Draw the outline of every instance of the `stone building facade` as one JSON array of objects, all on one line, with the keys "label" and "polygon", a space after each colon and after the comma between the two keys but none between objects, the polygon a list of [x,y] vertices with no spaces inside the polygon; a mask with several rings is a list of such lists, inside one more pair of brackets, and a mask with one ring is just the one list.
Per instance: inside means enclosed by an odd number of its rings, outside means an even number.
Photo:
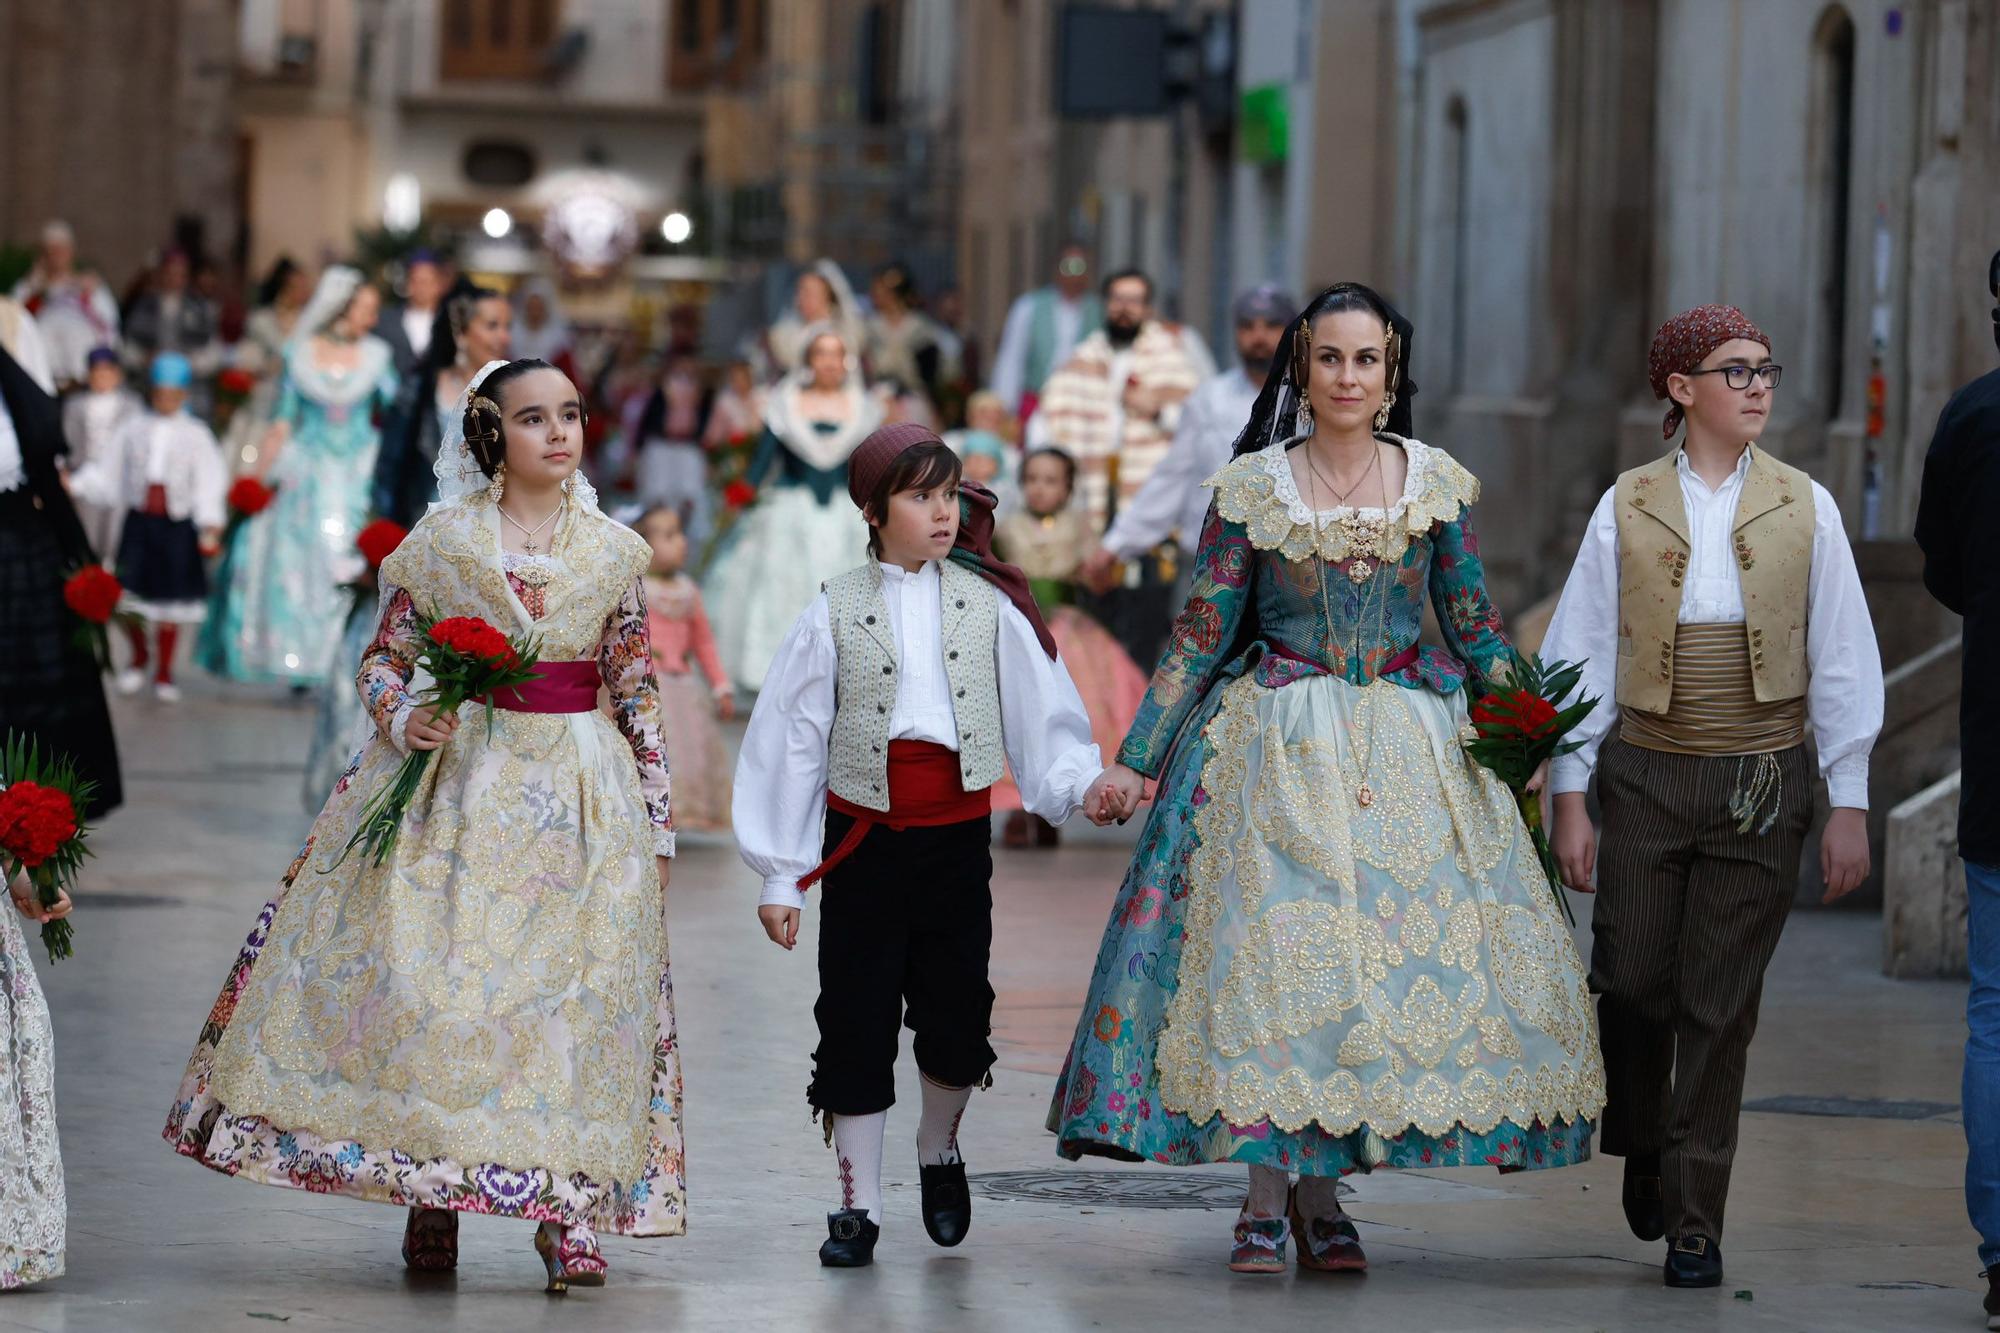
[{"label": "stone building facade", "polygon": [[239,147],[233,101],[236,18],[233,0],[152,0],[141,6],[123,0],[0,0],[0,240],[32,245],[46,221],[60,217],[77,232],[80,257],[120,287],[171,242],[227,260],[236,250],[243,213],[237,170]]}]

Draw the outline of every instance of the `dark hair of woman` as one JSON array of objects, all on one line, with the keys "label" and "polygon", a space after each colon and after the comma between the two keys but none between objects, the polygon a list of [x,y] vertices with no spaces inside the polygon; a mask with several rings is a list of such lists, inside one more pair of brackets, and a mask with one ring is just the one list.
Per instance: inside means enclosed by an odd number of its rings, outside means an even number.
[{"label": "dark hair of woman", "polygon": [[291,275],[298,271],[298,265],[286,254],[276,260],[259,285],[255,296],[258,307],[269,307],[274,305]]},{"label": "dark hair of woman", "polygon": [[1381,321],[1390,334],[1387,386],[1394,397],[1383,433],[1409,439],[1414,433],[1411,403],[1419,388],[1410,377],[1413,325],[1376,291],[1360,283],[1333,284],[1317,295],[1290,327],[1287,344],[1280,348],[1246,425],[1234,444],[1234,455],[1258,451],[1278,439],[1290,439],[1298,433],[1297,418],[1300,403],[1306,401],[1313,324],[1326,315],[1354,311],[1366,313]]},{"label": "dark hair of woman", "polygon": [[[526,358],[509,362],[492,371],[472,394],[464,414],[463,429],[468,449],[484,476],[492,479],[505,457],[503,418],[507,385],[537,370],[562,371],[540,358]],[[587,414],[578,395],[579,411]]]},{"label": "dark hair of woman", "polygon": [[959,483],[962,472],[961,462],[957,454],[941,441],[912,445],[898,455],[867,499],[863,516],[871,520],[868,542],[871,554],[879,559],[882,554],[878,524],[886,519],[891,497],[905,491],[934,489]]},{"label": "dark hair of woman", "polygon": [[419,372],[434,391],[436,374],[456,361],[462,336],[471,323],[481,302],[491,299],[504,300],[504,294],[495,289],[477,285],[461,275],[441,302],[434,320],[432,336],[420,363]]},{"label": "dark hair of woman", "polygon": [[1067,486],[1073,492],[1076,484],[1078,467],[1076,459],[1069,452],[1056,447],[1046,446],[1029,451],[1023,458],[1020,467],[1020,478],[1025,481],[1028,464],[1038,458],[1053,458],[1061,464],[1065,473]]}]

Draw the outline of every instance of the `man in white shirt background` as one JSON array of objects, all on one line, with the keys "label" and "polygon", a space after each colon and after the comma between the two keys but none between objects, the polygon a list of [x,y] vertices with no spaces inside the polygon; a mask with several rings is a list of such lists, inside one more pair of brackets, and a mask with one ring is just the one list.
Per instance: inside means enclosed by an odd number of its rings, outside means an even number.
[{"label": "man in white shirt background", "polygon": [[419,250],[407,260],[404,303],[385,310],[375,332],[390,345],[400,382],[411,383],[429,347],[441,300],[449,283],[441,259],[431,252]]},{"label": "man in white shirt background", "polygon": [[1232,309],[1238,364],[1203,381],[1183,404],[1171,447],[1130,502],[1120,508],[1097,549],[1086,560],[1081,571],[1084,582],[1100,595],[1114,584],[1118,562],[1136,559],[1172,537],[1188,557],[1182,569],[1191,570],[1210,496],[1203,483],[1229,460],[1236,438],[1245,426],[1288,325],[1300,307],[1291,294],[1270,283],[1241,292]]}]

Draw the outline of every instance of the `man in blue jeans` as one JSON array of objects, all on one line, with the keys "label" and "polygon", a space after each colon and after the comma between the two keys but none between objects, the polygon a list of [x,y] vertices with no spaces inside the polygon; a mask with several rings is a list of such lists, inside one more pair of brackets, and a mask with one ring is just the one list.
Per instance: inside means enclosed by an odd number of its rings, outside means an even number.
[{"label": "man in blue jeans", "polygon": [[[1989,1288],[1985,1301],[1988,1329],[2000,1329],[2000,696],[1987,679],[2000,655],[2000,567],[1985,536],[2000,505],[2000,370],[1994,370],[1960,389],[1942,411],[1926,458],[1915,536],[1925,555],[1924,581],[1936,598],[1964,618],[1961,717],[1961,801],[1958,850],[1965,862],[1968,902],[1970,992],[1962,1103],[1969,1153],[1966,1177],[1967,1208],[1982,1240],[1980,1254]],[[1989,265],[1989,287],[2000,300],[2000,252]],[[1993,312],[1996,346],[2000,346],[2000,308]]]}]

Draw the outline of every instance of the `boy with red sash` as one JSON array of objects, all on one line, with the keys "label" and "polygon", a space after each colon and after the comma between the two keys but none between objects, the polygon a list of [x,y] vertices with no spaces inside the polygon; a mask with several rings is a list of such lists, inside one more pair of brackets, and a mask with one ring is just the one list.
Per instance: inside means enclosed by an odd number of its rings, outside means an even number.
[{"label": "boy with red sash", "polygon": [[939,1246],[958,1245],[970,1224],[969,1194],[956,1131],[973,1087],[987,1081],[992,1063],[990,788],[1010,766],[1028,810],[1058,824],[1090,800],[1094,819],[1108,818],[1097,781],[1104,770],[1087,715],[1019,571],[990,555],[993,496],[961,480],[958,458],[931,430],[906,422],[874,431],[849,458],[849,492],[869,526],[873,561],[828,581],[781,646],[749,722],[735,780],[735,824],[741,855],[765,881],[759,917],[774,943],[794,948],[808,888],[821,890],[819,1041],[808,1097],[837,1151],[842,1197],[819,1257],[829,1267],[869,1265],[882,1221],[881,1159],[900,1025],[911,1027],[923,1086],[918,1149],[925,1228]]}]

